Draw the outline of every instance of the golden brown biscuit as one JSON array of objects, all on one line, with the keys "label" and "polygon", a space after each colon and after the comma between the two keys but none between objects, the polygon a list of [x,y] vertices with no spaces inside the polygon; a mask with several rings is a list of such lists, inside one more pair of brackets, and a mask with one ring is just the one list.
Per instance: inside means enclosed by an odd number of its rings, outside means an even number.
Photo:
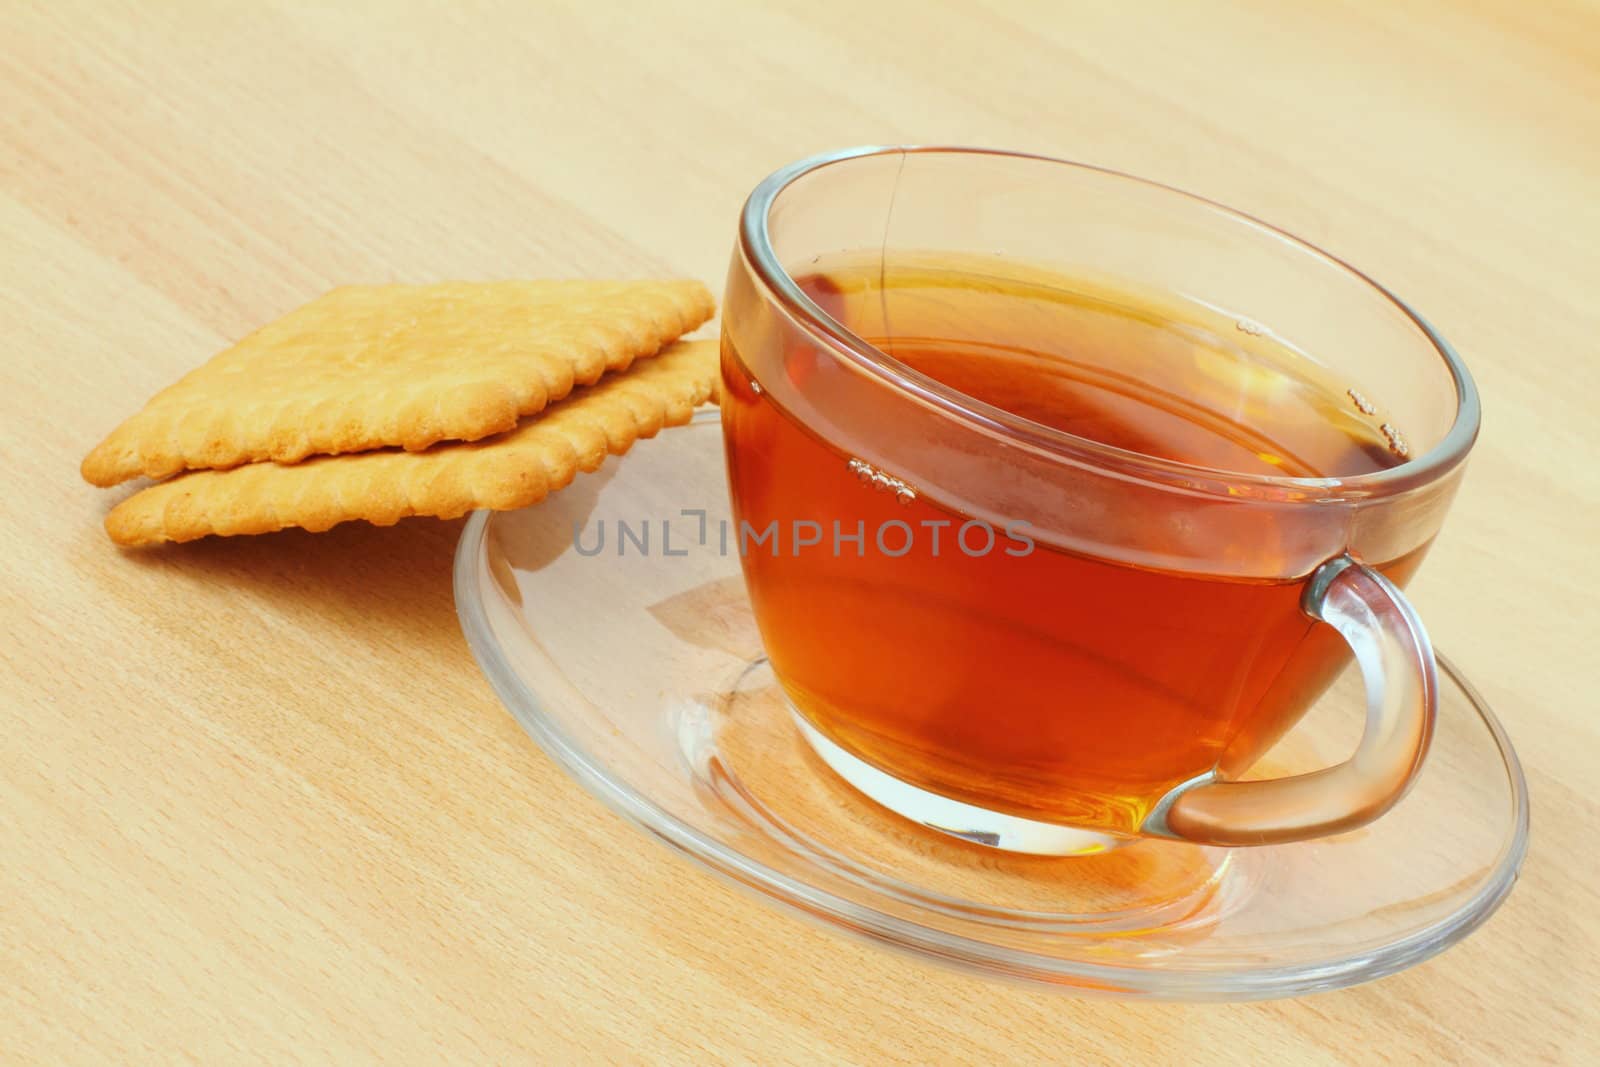
[{"label": "golden brown biscuit", "polygon": [[568,484],[579,471],[593,471],[608,454],[623,454],[639,438],[688,421],[695,407],[714,397],[718,363],[716,341],[685,341],[627,372],[582,389],[506,433],[478,442],[445,442],[418,453],[394,449],[316,458],[298,464],[254,463],[224,471],[204,470],[186,473],[136,493],[109,512],[104,525],[114,541],[127,546],[190,540],[209,535],[258,534],[295,526],[318,532],[355,518],[386,526],[413,514],[452,518],[474,508],[512,509],[532,504]]},{"label": "golden brown biscuit", "polygon": [[141,474],[158,478],[192,468],[226,468],[253,461],[296,462],[310,456],[397,446],[416,451],[443,440],[473,440],[515,427],[519,416],[539,411],[571,390],[656,351],[711,318],[715,305],[703,284],[693,281],[507,281],[426,285],[349,286],[333,290],[240,341],[156,396],[91,451],[80,468],[86,481],[106,487]]}]

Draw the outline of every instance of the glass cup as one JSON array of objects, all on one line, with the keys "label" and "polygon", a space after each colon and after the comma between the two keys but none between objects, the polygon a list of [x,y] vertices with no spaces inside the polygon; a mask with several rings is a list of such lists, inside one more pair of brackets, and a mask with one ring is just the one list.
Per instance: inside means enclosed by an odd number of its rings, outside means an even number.
[{"label": "glass cup", "polygon": [[[872,799],[921,824],[996,847],[1060,854],[1095,851],[1138,835],[1226,846],[1268,844],[1338,833],[1377,818],[1402,796],[1425,759],[1436,709],[1436,666],[1425,630],[1401,592],[1442,524],[1479,425],[1477,393],[1461,360],[1420,316],[1364,274],[1276,229],[1191,194],[1095,167],[1014,153],[955,148],[864,148],[815,156],[765,179],[745,204],[723,308],[724,443],[746,584],[771,665],[807,739],[825,762]],[[1239,342],[1268,341],[1347,389],[1351,404],[1380,414],[1405,461],[1370,474],[1306,478],[1204,467],[1146,455],[1061,431],[951,389],[861,339],[797,282],[810,265],[844,255],[980,257],[996,274],[1036,269],[1176,295],[1231,324]],[[1250,770],[1354,655],[1367,683],[1366,730],[1349,760],[1311,774],[1249,781]]]}]

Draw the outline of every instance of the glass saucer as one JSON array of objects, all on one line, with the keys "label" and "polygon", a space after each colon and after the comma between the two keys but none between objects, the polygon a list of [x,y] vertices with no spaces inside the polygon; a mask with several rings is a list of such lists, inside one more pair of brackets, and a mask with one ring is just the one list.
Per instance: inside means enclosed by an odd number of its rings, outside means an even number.
[{"label": "glass saucer", "polygon": [[[1360,830],[1312,842],[1230,851],[1146,839],[1094,856],[1048,857],[999,851],[921,828],[868,801],[834,774],[803,738],[767,668],[740,576],[716,413],[709,410],[529,510],[474,514],[464,531],[455,562],[455,596],[465,636],[495,690],[535,741],[597,797],[675,849],[765,898],[822,923],[951,965],[1082,993],[1197,1000],[1255,999],[1331,989],[1389,974],[1438,953],[1483,923],[1509,892],[1525,853],[1528,830],[1526,786],[1515,754],[1497,719],[1457,670],[1441,658],[1439,719],[1428,763],[1411,792],[1385,817]],[[1350,671],[1256,768],[1265,777],[1336,763],[1353,749],[1365,713],[1360,678]]]}]

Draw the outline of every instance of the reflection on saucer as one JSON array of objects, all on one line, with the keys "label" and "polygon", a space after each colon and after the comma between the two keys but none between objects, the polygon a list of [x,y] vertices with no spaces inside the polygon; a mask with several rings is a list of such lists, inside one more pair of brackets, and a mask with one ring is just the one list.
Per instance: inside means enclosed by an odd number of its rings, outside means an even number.
[{"label": "reflection on saucer", "polygon": [[681,640],[702,648],[725,651],[736,658],[749,659],[761,655],[761,642],[742,579],[736,575],[706,582],[650,605],[645,609]]}]

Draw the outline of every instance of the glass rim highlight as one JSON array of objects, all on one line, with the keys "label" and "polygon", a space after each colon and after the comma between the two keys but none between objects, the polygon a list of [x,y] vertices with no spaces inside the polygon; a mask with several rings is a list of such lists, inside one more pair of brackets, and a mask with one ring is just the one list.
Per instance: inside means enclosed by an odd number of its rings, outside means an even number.
[{"label": "glass rim highlight", "polygon": [[[795,162],[767,176],[749,196],[740,215],[739,250],[773,302],[813,339],[902,393],[1006,442],[1069,463],[1092,467],[1149,483],[1226,498],[1267,499],[1322,504],[1341,504],[1392,497],[1432,484],[1462,464],[1476,439],[1481,419],[1478,391],[1466,366],[1448,342],[1411,306],[1361,270],[1273,225],[1202,196],[1113,169],[1036,154],[977,147],[924,145],[867,145],[824,152]],[[1457,411],[1445,436],[1424,452],[1386,470],[1347,477],[1307,478],[1231,471],[1169,460],[1113,446],[1037,423],[954,389],[897,360],[854,333],[812,300],[777,259],[768,223],[779,198],[796,182],[817,170],[867,158],[897,155],[977,155],[1036,162],[1091,172],[1174,196],[1280,242],[1360,281],[1373,295],[1401,311],[1442,361],[1456,390]]]}]

